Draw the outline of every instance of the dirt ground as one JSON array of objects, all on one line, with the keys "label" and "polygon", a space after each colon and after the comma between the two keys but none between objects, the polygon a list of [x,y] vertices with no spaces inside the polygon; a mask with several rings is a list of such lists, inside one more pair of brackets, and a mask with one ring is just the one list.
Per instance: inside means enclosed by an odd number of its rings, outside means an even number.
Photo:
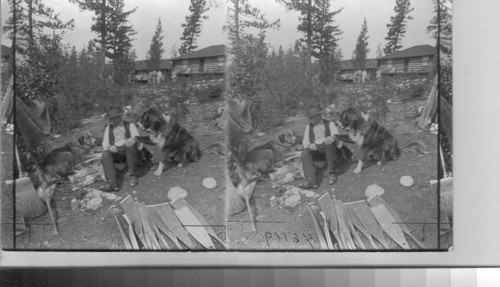
[{"label": "dirt ground", "polygon": [[[129,193],[137,202],[142,202],[146,204],[157,204],[168,202],[167,193],[171,187],[179,186],[185,189],[188,194],[185,200],[201,214],[209,223],[214,225],[213,229],[224,241],[224,199],[223,170],[224,159],[220,154],[204,151],[210,144],[223,142],[223,131],[205,119],[207,113],[217,109],[223,102],[219,100],[202,104],[192,103],[187,105],[189,112],[184,122],[184,126],[198,141],[203,154],[199,162],[189,164],[181,169],[176,166],[169,167],[160,177],[154,175],[157,165],[139,169],[139,184],[132,189],[128,184],[128,175],[123,175],[123,182],[120,191],[116,194],[123,198]],[[73,210],[71,206],[71,200],[79,196],[80,190],[73,191],[69,183],[58,186],[53,199],[52,205],[56,213],[60,236],[53,235],[48,214],[32,220],[29,231],[17,237],[15,241],[15,249],[30,250],[114,250],[125,249],[118,227],[111,213],[109,208],[119,209],[118,217],[123,213],[118,201],[111,201],[104,199],[101,207],[94,211]],[[90,131],[95,136],[102,136],[106,122],[99,114],[92,118],[82,127],[71,133],[75,135],[84,131]],[[9,170],[12,160],[11,156],[12,146],[11,140],[5,140],[2,136],[2,170]],[[4,224],[3,241],[3,249],[13,248],[12,231],[12,225]],[[218,183],[217,188],[209,189],[203,187],[202,180],[206,177],[214,177]],[[158,157],[157,147],[147,147],[156,156],[153,160],[156,164]],[[6,202],[2,204],[2,210],[11,209],[12,205]],[[101,181],[88,186],[98,188],[105,182]],[[7,174],[2,173],[2,186],[7,178]],[[63,141],[72,137],[70,136],[57,140]],[[126,226],[122,217],[122,226]]]},{"label": "dirt ground", "polygon": [[[381,122],[397,140],[400,147],[406,147],[409,143],[420,140],[426,144],[430,152],[426,155],[404,151],[398,161],[391,161],[382,167],[374,166],[364,168],[360,174],[353,174],[359,153],[359,147],[352,145],[347,145],[354,153],[354,160],[341,167],[337,183],[333,185],[329,185],[325,176],[316,192],[318,196],[328,192],[332,198],[348,202],[359,201],[365,199],[365,189],[372,184],[380,185],[385,191],[382,197],[400,216],[414,236],[422,242],[429,249],[437,249],[439,233],[437,223],[438,219],[437,192],[436,186],[431,186],[430,180],[437,178],[437,135],[422,129],[412,123],[410,113],[425,104],[425,100],[413,101],[403,103],[394,98],[388,106],[390,110],[385,120]],[[246,222],[249,218],[247,211],[229,217],[229,236],[232,248],[240,250],[320,250],[320,244],[308,207],[312,210],[318,220],[323,218],[318,214],[321,209],[316,199],[303,197],[299,205],[294,208],[272,206],[271,197],[280,197],[281,187],[273,188],[269,179],[258,183],[250,201],[254,209],[257,225],[257,232],[253,232],[250,223]],[[302,136],[307,120],[304,116],[280,128],[289,128],[297,135]],[[404,175],[410,175],[414,181],[413,187],[403,187],[398,180]],[[452,234],[441,236],[440,248],[448,248],[451,243]],[[416,248],[411,239],[407,237],[411,247]],[[391,247],[395,249],[401,249],[392,242]],[[300,181],[294,180],[289,185],[296,185]],[[254,138],[253,141],[257,142],[259,138]],[[442,222],[447,220],[442,218]]]}]

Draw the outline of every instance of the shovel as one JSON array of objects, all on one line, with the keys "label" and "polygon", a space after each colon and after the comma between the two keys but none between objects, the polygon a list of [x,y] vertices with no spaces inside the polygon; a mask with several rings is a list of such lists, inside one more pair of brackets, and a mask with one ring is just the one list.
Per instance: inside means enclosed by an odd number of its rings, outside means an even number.
[{"label": "shovel", "polygon": [[[15,150],[15,154],[19,173],[19,177],[15,181],[16,191],[15,189],[16,197],[20,199],[29,197],[33,200],[34,197],[37,197],[45,203],[48,209],[55,235],[59,235],[58,233],[57,226],[55,220],[50,203],[53,195],[53,191],[56,186],[47,187],[47,189],[43,190],[41,194],[38,193],[33,184],[28,176],[22,172],[22,167],[18,150],[16,145]],[[34,217],[38,216],[42,214],[33,214],[33,218]],[[34,210],[30,212],[38,213],[39,212]],[[25,216],[27,214],[22,214],[21,216]],[[45,194],[48,190],[49,194]],[[26,213],[26,211],[22,212]]]}]

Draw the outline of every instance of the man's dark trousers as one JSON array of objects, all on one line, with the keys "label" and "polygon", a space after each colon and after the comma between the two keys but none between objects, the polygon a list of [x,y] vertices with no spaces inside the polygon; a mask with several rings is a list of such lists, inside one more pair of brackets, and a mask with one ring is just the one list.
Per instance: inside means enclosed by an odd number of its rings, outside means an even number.
[{"label": "man's dark trousers", "polygon": [[107,181],[113,183],[117,183],[116,174],[114,163],[121,162],[126,162],[128,167],[129,175],[136,175],[137,171],[138,161],[138,151],[135,143],[133,146],[128,147],[124,146],[120,147],[117,147],[118,151],[116,154],[108,150],[102,152],[102,162],[105,176]]},{"label": "man's dark trousers", "polygon": [[301,154],[304,173],[305,178],[311,181],[312,184],[317,184],[315,173],[315,169],[313,161],[318,160],[326,160],[327,166],[327,171],[330,173],[335,173],[336,159],[337,149],[336,145],[333,143],[328,145],[325,144],[321,145],[316,145],[317,149],[316,151],[308,149],[307,148],[303,149]]}]

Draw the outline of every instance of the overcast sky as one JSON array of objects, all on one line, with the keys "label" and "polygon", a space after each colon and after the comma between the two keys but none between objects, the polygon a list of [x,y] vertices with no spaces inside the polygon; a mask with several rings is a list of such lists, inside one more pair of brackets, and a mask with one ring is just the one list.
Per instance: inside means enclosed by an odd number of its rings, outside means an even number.
[{"label": "overcast sky", "polygon": [[[139,59],[145,59],[156,27],[157,19],[160,17],[163,25],[164,45],[165,52],[162,58],[170,58],[173,44],[179,47],[181,43],[179,39],[183,30],[181,26],[188,12],[189,0],[126,0],[126,10],[138,8],[129,18],[137,33],[134,37],[133,46]],[[364,16],[366,17],[368,26],[370,57],[374,57],[378,44],[385,45],[385,37],[387,33],[386,25],[394,12],[393,7],[396,0],[333,0],[332,9],[344,8],[342,12],[336,16],[336,21],[343,32],[339,44],[345,58],[350,58],[360,31]],[[274,47],[281,45],[285,48],[291,47],[297,38],[303,36],[297,32],[298,18],[298,12],[288,12],[279,4],[272,0],[248,0],[264,12],[269,20],[281,19],[281,29],[267,32],[267,40]],[[73,31],[66,32],[64,40],[79,50],[97,35],[90,31],[92,20],[92,13],[79,11],[78,7],[67,0],[44,0],[46,4],[54,9],[63,20],[75,19],[75,27]],[[411,0],[414,10],[411,15],[415,18],[409,24],[406,35],[402,43],[404,48],[422,44],[429,44],[434,45],[435,41],[426,32],[426,28],[433,15],[433,9],[432,0]],[[225,0],[218,0],[218,7],[212,7],[208,14],[209,18],[203,24],[202,33],[197,42],[199,48],[213,45],[226,43],[226,36],[222,30],[226,17]],[[1,14],[3,23],[8,16],[6,6],[7,0],[2,0]],[[9,44],[4,34],[2,44]]]}]

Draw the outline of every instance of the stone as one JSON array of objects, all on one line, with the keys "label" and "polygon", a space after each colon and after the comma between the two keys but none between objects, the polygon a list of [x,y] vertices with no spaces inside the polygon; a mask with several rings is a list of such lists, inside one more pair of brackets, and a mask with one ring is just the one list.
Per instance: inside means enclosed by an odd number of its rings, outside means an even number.
[{"label": "stone", "polygon": [[406,187],[409,187],[413,185],[414,183],[414,181],[412,177],[410,176],[405,175],[400,178],[400,184]]},{"label": "stone", "polygon": [[381,195],[385,192],[383,188],[378,185],[374,184],[372,184],[367,187],[365,191],[365,196],[366,198],[370,198],[376,195],[382,196]]},{"label": "stone", "polygon": [[175,200],[176,198],[181,197],[183,198],[187,196],[187,191],[182,188],[179,186],[175,186],[170,189],[167,194],[167,198],[171,201]]},{"label": "stone", "polygon": [[214,178],[210,177],[206,177],[208,178],[203,179],[202,183],[205,188],[212,189],[216,187],[217,186],[217,182]]}]

